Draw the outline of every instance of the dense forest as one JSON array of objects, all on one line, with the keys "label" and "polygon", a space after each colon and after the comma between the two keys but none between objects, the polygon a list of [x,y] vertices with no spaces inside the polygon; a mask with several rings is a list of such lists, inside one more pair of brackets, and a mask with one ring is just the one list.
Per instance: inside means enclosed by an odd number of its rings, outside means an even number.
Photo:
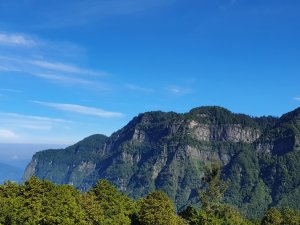
[{"label": "dense forest", "polygon": [[197,207],[199,201],[198,196],[198,191],[206,188],[202,180],[206,166],[210,166],[215,161],[222,165],[221,178],[229,183],[224,195],[223,202],[236,208],[240,213],[248,218],[255,219],[262,218],[267,210],[272,207],[281,209],[288,208],[300,210],[300,108],[286,114],[279,118],[269,117],[251,117],[246,115],[233,113],[223,107],[197,107],[186,113],[182,114],[171,112],[151,112],[143,113],[132,119],[126,126],[114,133],[109,137],[99,134],[90,136],[75,144],[64,149],[53,149],[37,152],[33,157],[24,174],[24,181],[33,176],[51,181],[57,184],[70,184],[75,188],[83,192],[89,191],[101,179],[106,179],[120,191],[136,201],[157,190],[161,190],[173,201],[177,212],[181,212],[190,205]]},{"label": "dense forest", "polygon": [[199,198],[198,207],[189,206],[184,210],[177,214],[175,210],[175,205],[165,193],[161,191],[155,191],[140,199],[135,201],[119,191],[107,180],[99,180],[95,186],[88,192],[82,193],[74,188],[70,185],[57,185],[49,181],[40,179],[36,177],[32,177],[23,184],[14,183],[9,181],[0,186],[0,225],[35,224],[47,225],[62,224],[81,224],[92,225],[103,224],[112,225],[116,224],[149,225],[172,225],[225,224],[258,224],[267,225],[300,224],[300,212],[288,208],[282,209],[270,208],[261,219],[254,221],[248,219],[236,209],[226,204],[222,203],[223,195],[228,185],[226,182],[220,179],[220,168],[216,163],[211,167],[206,169],[205,175],[202,179],[206,186],[204,189],[199,192]]}]

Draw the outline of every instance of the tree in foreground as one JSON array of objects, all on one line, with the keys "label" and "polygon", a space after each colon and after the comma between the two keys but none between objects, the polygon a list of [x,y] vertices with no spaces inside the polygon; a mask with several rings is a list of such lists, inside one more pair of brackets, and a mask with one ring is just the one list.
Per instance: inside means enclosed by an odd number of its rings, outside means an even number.
[{"label": "tree in foreground", "polygon": [[90,224],[86,221],[84,209],[82,209],[80,200],[81,196],[80,192],[68,185],[56,185],[49,181],[44,181],[34,177],[33,177],[21,185],[6,183],[0,187],[0,201],[1,205],[0,210],[0,224],[10,225],[13,224],[38,224],[42,225],[45,224],[49,225],[54,224]]},{"label": "tree in foreground", "polygon": [[173,203],[164,192],[158,191],[157,191],[150,194],[146,197],[140,200],[138,206],[139,204],[139,210],[137,218],[138,218],[138,223],[136,224],[145,225],[182,225],[187,224],[184,220],[177,216],[175,212],[175,207]]},{"label": "tree in foreground", "polygon": [[264,225],[280,225],[282,222],[282,216],[279,210],[275,208],[270,208],[266,213],[262,220],[261,224]]},{"label": "tree in foreground", "polygon": [[298,211],[287,208],[284,209],[280,211],[278,209],[274,208],[270,208],[266,213],[263,218],[261,224],[264,225],[299,225],[300,223],[300,212]]},{"label": "tree in foreground", "polygon": [[[68,185],[56,185],[49,181],[43,180],[33,177],[21,185],[10,182],[0,185],[0,225],[71,225],[75,224],[86,225],[151,225],[210,225],[253,224],[242,216],[236,209],[225,204],[221,203],[223,188],[224,186],[219,179],[219,173],[216,167],[212,167],[206,174],[204,178],[207,188],[199,195],[203,203],[200,209],[196,209],[190,206],[178,216],[175,212],[175,208],[173,202],[169,199],[165,193],[158,191],[152,193],[136,202],[120,192],[106,180],[100,180],[88,193],[81,193]],[[261,225],[300,225],[300,212],[292,209],[286,209],[280,210],[272,208],[267,211],[261,222]]]},{"label": "tree in foreground", "polygon": [[87,193],[94,198],[99,206],[101,207],[103,211],[104,219],[103,224],[121,224],[125,225],[131,223],[131,218],[130,220],[131,215],[135,213],[136,209],[135,202],[127,196],[116,189],[109,181],[105,180],[99,180],[96,185]]}]

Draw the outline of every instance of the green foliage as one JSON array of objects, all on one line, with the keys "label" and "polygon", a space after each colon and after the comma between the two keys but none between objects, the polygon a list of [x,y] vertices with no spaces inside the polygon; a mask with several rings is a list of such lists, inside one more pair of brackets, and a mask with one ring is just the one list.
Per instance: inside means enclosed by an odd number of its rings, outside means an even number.
[{"label": "green foliage", "polygon": [[210,167],[206,167],[204,177],[202,178],[206,185],[206,188],[202,191],[200,191],[199,195],[201,203],[201,209],[197,210],[192,207],[189,207],[180,214],[181,216],[189,222],[189,224],[195,225],[206,224],[219,224],[226,225],[235,224],[242,225],[251,224],[251,222],[241,216],[241,214],[234,208],[230,206],[221,203],[224,193],[227,187],[226,183],[220,179],[220,171],[221,169],[219,163],[213,163]]},{"label": "green foliage", "polygon": [[219,164],[217,163],[213,163],[210,167],[206,167],[205,170],[204,177],[201,179],[205,182],[206,188],[205,186],[204,190],[200,191],[199,195],[202,206],[202,208],[204,208],[208,211],[213,208],[220,205],[222,199],[225,191],[227,189],[227,185],[220,177],[220,173],[221,169]]},{"label": "green foliage", "polygon": [[45,224],[49,225],[53,224],[85,224],[89,225],[100,224],[130,224],[131,222],[129,215],[133,213],[135,209],[133,201],[118,191],[106,181],[99,181],[91,192],[83,194],[76,190],[72,187],[67,185],[56,185],[51,182],[39,180],[34,176],[22,185],[9,182],[0,186],[0,224],[10,225],[11,224]]},{"label": "green foliage", "polygon": [[175,225],[184,224],[186,223],[175,214],[175,208],[173,202],[168,198],[166,194],[160,191],[157,191],[150,194],[145,198],[141,199],[138,204],[139,206],[139,211],[137,216],[139,224],[142,225]]},{"label": "green foliage", "polygon": [[88,194],[93,195],[96,201],[103,210],[105,219],[107,224],[131,224],[130,216],[136,211],[135,203],[130,198],[123,194],[117,191],[115,187],[114,187],[106,180],[99,180],[95,186],[91,190]]},{"label": "green foliage", "polygon": [[[46,179],[52,181],[58,184],[62,184],[71,183],[79,189],[87,191],[87,186],[91,186],[95,184],[94,178],[96,175],[95,173],[89,174],[89,170],[82,170],[82,166],[86,163],[90,163],[92,164],[97,162],[100,160],[104,160],[98,150],[104,147],[105,143],[108,139],[105,135],[92,135],[73,145],[64,149],[51,149],[39,152],[38,152],[33,156],[33,160],[37,160],[37,163],[35,167],[35,173],[33,174],[25,172],[24,177],[25,180],[30,178],[33,175],[38,177],[42,179]],[[38,160],[44,158],[49,161]]]},{"label": "green foliage", "polygon": [[215,224],[230,225],[234,224],[241,225],[253,224],[251,222],[245,218],[234,208],[230,206],[226,205],[221,205],[218,207],[214,207],[212,210],[208,211],[204,210],[200,211],[200,215],[203,219],[203,223],[201,224]]},{"label": "green foliage", "polygon": [[201,211],[194,208],[195,207],[189,206],[178,215],[180,216],[187,221],[189,225],[195,225],[204,224],[204,219],[201,214]]},{"label": "green foliage", "polygon": [[286,208],[281,211],[282,223],[280,224],[285,225],[299,225],[300,223],[300,211],[293,210],[289,208]]},{"label": "green foliage", "polygon": [[229,204],[234,205],[243,213],[252,218],[257,218],[262,216],[267,209],[272,200],[270,189],[261,177],[260,168],[260,162],[258,156],[253,148],[245,145],[241,149],[241,150],[229,164],[224,168],[223,173],[226,178],[229,185],[228,189],[225,193],[224,201]]},{"label": "green foliage", "polygon": [[[235,114],[226,109],[222,107],[214,106],[212,107],[209,106],[205,107],[199,107],[191,110],[189,113],[185,114],[187,119],[192,119],[205,124],[239,124],[245,127],[259,128],[260,124],[253,118],[249,116],[242,114]],[[265,122],[265,120],[262,121]]]},{"label": "green foliage", "polygon": [[261,225],[299,225],[300,223],[300,211],[296,211],[288,208],[286,208],[281,211],[275,208],[270,208],[266,213],[263,218],[261,222]]},{"label": "green foliage", "polygon": [[0,222],[4,224],[86,224],[84,217],[85,213],[80,204],[80,193],[76,190],[69,186],[64,185],[62,186],[57,186],[48,181],[42,181],[33,176],[30,180],[26,181],[24,185],[19,185],[7,183],[1,186],[1,194],[0,201],[3,202],[5,207],[1,207]]},{"label": "green foliage", "polygon": [[[51,182],[33,177],[21,185],[10,182],[0,185],[0,225],[78,225],[127,225],[202,225],[250,225],[254,223],[246,219],[234,208],[225,204],[217,203],[219,200],[213,200],[214,204],[210,204],[209,207],[202,205],[201,209],[196,209],[191,206],[187,207],[180,215],[175,214],[175,205],[164,192],[158,191],[153,192],[145,197],[136,202],[118,191],[107,180],[99,180],[95,186],[87,193],[81,193],[68,185],[56,185]],[[261,225],[275,224],[280,225],[298,225],[300,222],[300,211],[285,208],[281,210],[270,208],[261,220]],[[218,176],[219,172],[218,166],[213,166],[203,178],[209,183],[214,183]],[[209,188],[213,188],[210,184]]]},{"label": "green foliage", "polygon": [[279,210],[274,208],[270,208],[267,212],[263,219],[261,224],[264,225],[280,225],[282,222],[282,216]]},{"label": "green foliage", "polygon": [[106,221],[107,223],[107,218],[105,218],[104,211],[103,209],[97,200],[97,198],[94,194],[90,193],[84,193],[83,195],[82,193],[81,203],[82,207],[86,214],[86,221],[90,221],[89,222],[90,225],[105,224]]}]

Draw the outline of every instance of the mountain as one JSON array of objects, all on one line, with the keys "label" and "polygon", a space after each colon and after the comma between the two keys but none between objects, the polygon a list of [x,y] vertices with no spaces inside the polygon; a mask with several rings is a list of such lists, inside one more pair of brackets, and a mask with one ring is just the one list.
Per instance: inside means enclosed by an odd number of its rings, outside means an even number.
[{"label": "mountain", "polygon": [[0,162],[0,183],[2,183],[9,180],[12,181],[18,182],[21,181],[22,177],[23,170],[19,168],[3,163]]},{"label": "mountain", "polygon": [[300,108],[286,114],[279,118],[269,117],[252,117],[242,114],[235,114],[221,107],[201,107],[193,109],[189,113],[180,114],[172,112],[151,112],[143,113],[134,118],[124,127],[109,137],[102,135],[93,135],[65,149],[52,149],[36,153],[33,157],[24,174],[24,180],[34,175],[61,184],[70,184],[83,191],[87,190],[101,178],[107,179],[117,186],[119,190],[134,198],[139,198],[156,189],[164,190],[176,204],[178,210],[182,210],[186,206],[197,201],[197,193],[203,186],[202,179],[205,167],[210,166],[212,162],[218,161],[222,166],[222,178],[228,182],[228,188],[225,194],[224,201],[237,207],[242,212],[250,217],[255,218],[261,216],[268,207],[291,207],[300,210]]}]

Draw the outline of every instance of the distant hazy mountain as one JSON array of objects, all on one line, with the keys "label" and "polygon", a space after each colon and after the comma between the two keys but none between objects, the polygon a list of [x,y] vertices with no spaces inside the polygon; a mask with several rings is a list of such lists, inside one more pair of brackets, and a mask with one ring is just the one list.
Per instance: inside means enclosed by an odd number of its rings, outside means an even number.
[{"label": "distant hazy mountain", "polygon": [[0,183],[2,183],[8,180],[12,181],[17,182],[21,181],[22,175],[24,170],[13,166],[2,163],[0,163]]},{"label": "distant hazy mountain", "polygon": [[3,183],[3,181],[10,180],[17,181],[21,181],[22,176],[26,167],[30,161],[31,158],[34,153],[43,149],[50,148],[59,148],[64,147],[63,145],[45,144],[26,144],[4,143],[0,143],[0,183]]},{"label": "distant hazy mountain", "polygon": [[175,202],[179,210],[184,208],[189,203],[197,200],[197,191],[202,188],[202,178],[205,166],[209,166],[214,161],[220,162],[223,166],[223,179],[228,181],[229,187],[225,196],[225,201],[237,207],[244,213],[252,217],[258,217],[269,207],[275,206],[280,207],[288,206],[300,210],[300,108],[284,115],[280,118],[268,117],[255,118],[242,114],[235,114],[221,107],[198,107],[184,114],[157,112],[150,112],[141,114],[133,119],[128,125],[108,137],[101,135],[93,135],[65,149],[41,151],[35,154],[25,172],[24,177],[26,179],[33,175],[51,180],[59,184],[68,183],[83,191],[88,190],[99,178],[106,178],[116,185],[120,190],[135,198],[139,198],[156,189],[164,190]]}]

